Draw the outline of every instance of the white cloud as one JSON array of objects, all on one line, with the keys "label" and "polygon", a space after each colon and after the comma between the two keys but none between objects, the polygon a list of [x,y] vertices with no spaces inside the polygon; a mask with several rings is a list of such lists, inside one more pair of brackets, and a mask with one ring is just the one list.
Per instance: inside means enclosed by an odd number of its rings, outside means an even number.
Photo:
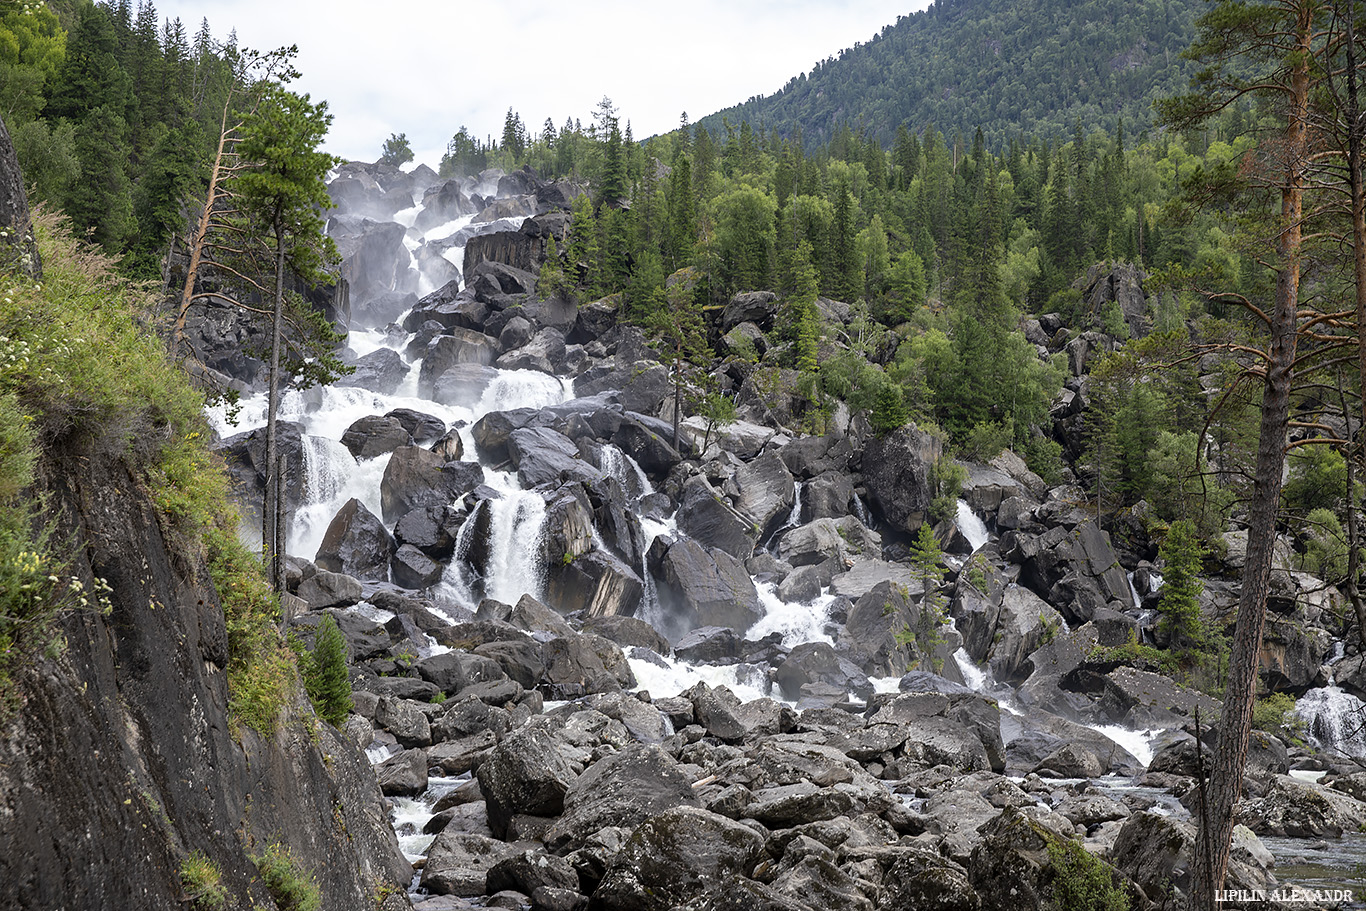
[{"label": "white cloud", "polygon": [[450,136],[463,124],[478,136],[499,136],[509,106],[537,133],[548,116],[559,127],[568,115],[587,121],[601,97],[609,96],[640,138],[674,128],[684,110],[693,120],[756,95],[768,95],[821,60],[873,35],[900,16],[928,5],[928,0],[703,0],[666,4],[596,0],[521,3],[426,0],[398,0],[385,4],[307,0],[165,0],[156,7],[161,17],[180,17],[191,36],[206,15],[216,39],[235,27],[241,45],[262,50],[297,43],[302,78],[295,88],[327,101],[335,118],[327,146],[332,153],[372,161],[390,133],[406,133],[420,159],[436,165]]}]

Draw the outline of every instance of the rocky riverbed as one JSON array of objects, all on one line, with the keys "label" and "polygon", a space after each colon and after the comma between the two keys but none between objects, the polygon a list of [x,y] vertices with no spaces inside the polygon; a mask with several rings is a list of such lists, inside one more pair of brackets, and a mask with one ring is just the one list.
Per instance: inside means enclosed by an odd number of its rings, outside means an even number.
[{"label": "rocky riverbed", "polygon": [[[660,909],[1041,908],[1065,901],[1078,877],[1124,892],[1136,907],[1166,907],[1188,884],[1196,776],[1220,706],[1121,653],[1126,643],[1160,643],[1152,621],[1162,572],[1140,520],[1100,524],[1079,487],[1046,485],[1010,452],[968,470],[960,511],[978,519],[987,542],[951,521],[934,528],[947,554],[942,582],[913,571],[908,541],[928,515],[941,439],[912,425],[875,437],[860,416],[836,412],[823,435],[801,434],[793,372],[718,361],[716,381],[735,400],[739,420],[718,426],[675,410],[672,374],[638,329],[619,323],[616,303],[536,296],[536,274],[552,235],[562,250],[572,186],[545,184],[527,171],[440,182],[434,174],[348,164],[331,185],[339,207],[330,227],[346,259],[353,374],[337,387],[288,397],[294,629],[306,639],[325,613],[335,616],[349,642],[355,706],[344,731],[370,753],[415,871],[413,898],[426,911],[471,907]],[[1255,735],[1229,888],[1267,891],[1278,879],[1260,835],[1333,840],[1366,827],[1366,774],[1351,756],[1317,753],[1261,732]],[[1346,632],[1336,591],[1287,567],[1278,572],[1265,660],[1284,691],[1364,692],[1366,671]],[[1069,449],[1085,408],[1087,358],[1115,341],[1094,331],[1073,336],[1047,315],[1025,325],[1042,356],[1065,351],[1075,373],[1053,415]],[[738,332],[767,351],[778,304],[770,292],[739,295],[714,317],[719,338]],[[260,366],[242,359],[230,325],[209,312],[195,327],[206,363],[249,389]],[[246,502],[261,488],[258,407],[248,399],[242,432],[220,425]],[[1238,531],[1227,534],[1226,574],[1206,579],[1205,611],[1228,613],[1240,554]],[[822,299],[825,351],[839,348],[850,308]],[[1086,294],[1137,286],[1096,276]],[[1097,863],[1066,860],[1072,843]]]}]

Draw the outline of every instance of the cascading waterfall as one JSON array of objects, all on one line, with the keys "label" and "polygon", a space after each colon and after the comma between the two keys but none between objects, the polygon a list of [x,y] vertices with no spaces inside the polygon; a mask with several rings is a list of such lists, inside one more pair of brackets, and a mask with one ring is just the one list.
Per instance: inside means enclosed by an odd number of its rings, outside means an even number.
[{"label": "cascading waterfall", "polygon": [[957,505],[956,524],[959,530],[969,542],[974,552],[983,546],[989,539],[989,533],[984,522],[972,509],[966,501],[958,498]]},{"label": "cascading waterfall", "polygon": [[345,446],[335,440],[306,433],[303,438],[303,450],[306,488],[303,503],[291,518],[287,552],[313,559],[334,516],[349,499],[357,499],[376,515],[381,512],[379,493],[382,476],[389,459],[387,455],[359,463]]},{"label": "cascading waterfall", "polygon": [[546,513],[545,502],[538,493],[519,491],[490,502],[488,569],[484,581],[485,596],[514,605],[524,593],[541,598],[546,568],[542,559],[539,543]]},{"label": "cascading waterfall", "polygon": [[1294,712],[1304,723],[1308,734],[1318,743],[1321,749],[1366,760],[1366,703],[1337,686],[1310,689],[1296,701]]}]

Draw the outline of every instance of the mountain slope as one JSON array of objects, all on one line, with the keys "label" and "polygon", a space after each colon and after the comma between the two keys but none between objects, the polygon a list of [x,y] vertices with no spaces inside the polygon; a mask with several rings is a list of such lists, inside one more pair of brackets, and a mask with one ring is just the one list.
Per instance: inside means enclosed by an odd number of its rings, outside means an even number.
[{"label": "mountain slope", "polygon": [[903,122],[915,133],[931,123],[950,136],[957,130],[969,136],[980,125],[988,143],[998,148],[1017,132],[1069,137],[1079,120],[1085,130],[1097,127],[1113,129],[1121,116],[1131,134],[1152,125],[1152,99],[1185,89],[1191,65],[1178,56],[1193,37],[1192,21],[1205,6],[1197,0],[939,0],[926,11],[900,18],[872,40],[827,59],[774,94],[715,113],[699,121],[713,131],[721,129],[723,115],[734,125],[746,120],[790,136],[798,125],[808,145],[825,141],[842,125],[864,127],[885,144]]}]

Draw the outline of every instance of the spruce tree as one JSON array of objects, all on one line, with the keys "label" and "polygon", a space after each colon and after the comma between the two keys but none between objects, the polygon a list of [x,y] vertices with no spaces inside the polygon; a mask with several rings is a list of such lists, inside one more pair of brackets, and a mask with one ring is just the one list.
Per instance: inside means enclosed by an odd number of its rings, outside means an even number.
[{"label": "spruce tree", "polygon": [[336,727],[341,727],[352,707],[351,690],[346,663],[347,647],[345,639],[331,615],[325,615],[317,629],[305,679],[305,687],[316,712],[323,720]]}]

